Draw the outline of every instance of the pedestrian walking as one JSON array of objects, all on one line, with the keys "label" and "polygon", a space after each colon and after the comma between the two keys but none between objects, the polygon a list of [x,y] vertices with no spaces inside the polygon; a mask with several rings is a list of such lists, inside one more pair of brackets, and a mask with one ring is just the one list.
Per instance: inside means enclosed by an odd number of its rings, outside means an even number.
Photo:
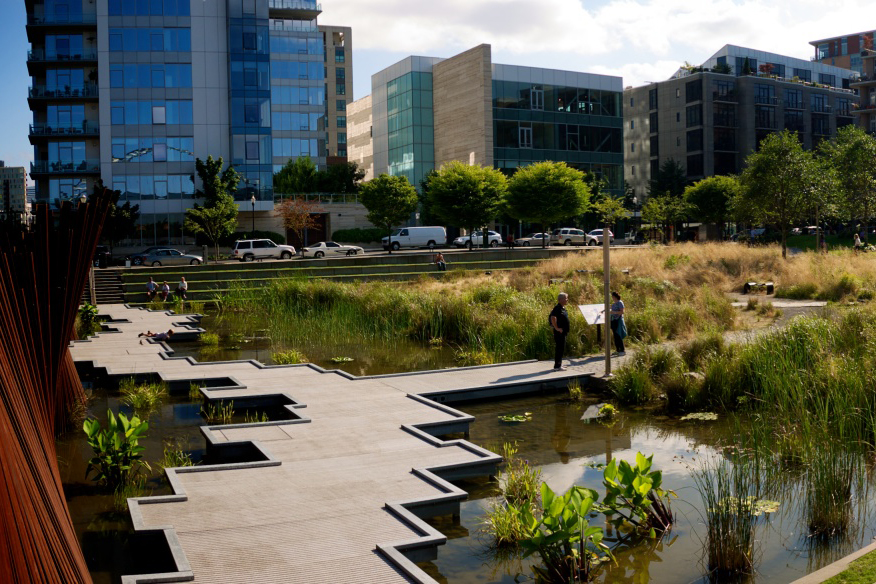
[{"label": "pedestrian walking", "polygon": [[855,233],[854,236],[854,247],[855,255],[859,253],[863,246],[859,233]]},{"label": "pedestrian walking", "polygon": [[615,301],[610,307],[610,323],[616,350],[615,356],[625,356],[625,349],[623,340],[627,335],[627,331],[624,319],[624,315],[625,307],[620,295],[618,292],[612,292],[611,294]]},{"label": "pedestrian walking", "polygon": [[558,294],[558,302],[551,312],[549,318],[549,322],[553,330],[555,345],[555,349],[554,370],[565,371],[566,367],[562,365],[562,360],[564,355],[566,338],[570,329],[570,321],[565,307],[568,302],[568,294],[562,292]]}]

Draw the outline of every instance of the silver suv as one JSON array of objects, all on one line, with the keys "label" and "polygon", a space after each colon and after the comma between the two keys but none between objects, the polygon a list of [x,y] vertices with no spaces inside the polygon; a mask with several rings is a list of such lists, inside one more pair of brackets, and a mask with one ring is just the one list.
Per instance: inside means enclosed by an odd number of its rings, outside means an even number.
[{"label": "silver suv", "polygon": [[296,251],[293,246],[285,245],[279,245],[268,239],[257,239],[253,240],[239,240],[235,242],[233,253],[233,258],[242,261],[252,261],[256,259],[270,258],[289,259],[296,255]]},{"label": "silver suv", "polygon": [[586,240],[586,235],[583,230],[574,228],[562,228],[558,229],[555,229],[551,235],[550,241],[557,244],[569,246],[572,245],[584,245]]}]

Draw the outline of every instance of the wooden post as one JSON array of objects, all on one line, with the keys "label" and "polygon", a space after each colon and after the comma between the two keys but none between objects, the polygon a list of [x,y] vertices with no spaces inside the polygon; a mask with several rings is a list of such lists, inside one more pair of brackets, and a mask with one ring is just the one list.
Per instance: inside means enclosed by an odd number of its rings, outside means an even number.
[{"label": "wooden post", "polygon": [[92,305],[97,306],[97,302],[95,288],[94,271],[93,260],[92,264],[89,270],[89,288],[91,303]]},{"label": "wooden post", "polygon": [[604,282],[604,310],[606,330],[605,331],[605,343],[604,347],[605,353],[605,377],[611,377],[611,352],[610,305],[610,246],[609,227],[606,223],[603,230],[603,260]]}]

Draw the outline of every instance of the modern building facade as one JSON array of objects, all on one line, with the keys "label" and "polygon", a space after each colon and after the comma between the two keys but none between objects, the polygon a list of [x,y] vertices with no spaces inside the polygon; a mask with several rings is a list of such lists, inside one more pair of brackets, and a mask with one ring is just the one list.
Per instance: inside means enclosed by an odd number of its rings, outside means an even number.
[{"label": "modern building facade", "polygon": [[545,160],[564,161],[573,167],[592,172],[605,179],[612,191],[619,193],[623,190],[622,81],[617,77],[492,63],[490,45],[481,45],[448,59],[411,56],[372,76],[373,153],[375,174],[405,175],[416,187],[430,171],[452,160],[495,167],[511,173],[517,167]]},{"label": "modern building facade", "polygon": [[353,75],[352,28],[344,27],[320,25],[319,29],[323,36],[325,67],[326,109],[326,152],[329,162],[348,158],[348,117],[347,107],[353,100]]},{"label": "modern building facade", "polygon": [[326,41],[316,22],[321,9],[315,0],[45,0],[40,3],[27,0],[29,51],[28,66],[34,83],[28,96],[34,119],[29,135],[36,154],[31,173],[36,183],[36,200],[52,203],[90,193],[99,178],[107,186],[122,192],[122,199],[140,205],[141,219],[132,243],[186,244],[194,238],[184,230],[184,212],[193,205],[197,181],[194,158],[222,157],[245,177],[236,195],[246,224],[250,213],[267,214],[274,209],[272,175],[291,158],[309,156],[320,168],[327,164]]},{"label": "modern building facade", "polygon": [[836,66],[842,68],[851,70],[863,74],[863,66],[861,52],[866,49],[873,49],[874,30],[809,42],[815,49],[813,61],[823,64]]},{"label": "modern building facade", "polygon": [[[0,216],[7,220],[11,219],[17,222],[24,222],[28,210],[26,178],[26,171],[24,167],[6,167],[4,161],[0,161]],[[5,196],[8,187],[9,199]]]},{"label": "modern building facade", "polygon": [[849,70],[728,45],[701,66],[679,70],[671,79],[624,91],[624,162],[626,180],[640,201],[646,197],[650,178],[663,163],[671,159],[683,165],[689,180],[740,172],[746,158],[768,134],[785,129],[796,131],[805,148],[814,148],[819,142],[835,135],[837,128],[854,123],[852,113],[858,98],[853,89],[847,89],[855,74]]},{"label": "modern building facade", "polygon": [[862,76],[851,86],[859,91],[859,99],[852,113],[857,116],[860,127],[872,134],[876,134],[876,50],[864,49],[859,53],[862,60]]},{"label": "modern building facade", "polygon": [[351,103],[347,107],[347,120],[348,160],[357,163],[360,169],[365,171],[364,181],[374,178],[373,142],[372,137],[372,97],[369,95]]}]

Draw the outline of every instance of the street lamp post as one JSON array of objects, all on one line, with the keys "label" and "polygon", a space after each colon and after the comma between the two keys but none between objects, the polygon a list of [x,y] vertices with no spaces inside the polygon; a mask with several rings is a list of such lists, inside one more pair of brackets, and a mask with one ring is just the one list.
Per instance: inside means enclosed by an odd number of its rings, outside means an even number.
[{"label": "street lamp post", "polygon": [[251,236],[255,231],[254,222],[255,216],[254,218],[256,199],[255,194],[253,194],[251,198],[252,212],[252,232]]}]

